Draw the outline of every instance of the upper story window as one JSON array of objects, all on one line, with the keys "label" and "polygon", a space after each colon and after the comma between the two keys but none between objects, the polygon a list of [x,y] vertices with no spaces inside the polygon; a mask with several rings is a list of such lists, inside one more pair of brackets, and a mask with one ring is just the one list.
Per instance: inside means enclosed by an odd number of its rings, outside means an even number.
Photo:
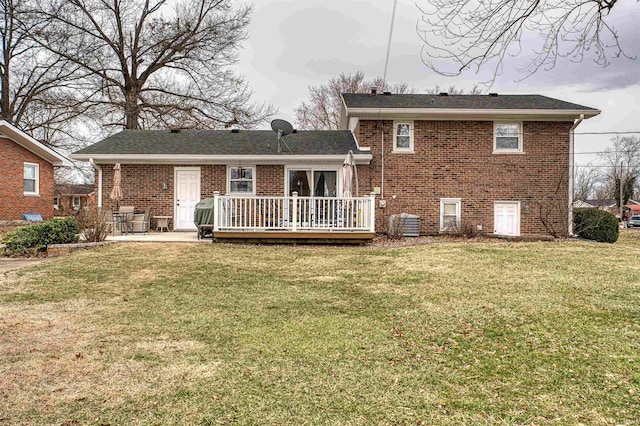
[{"label": "upper story window", "polygon": [[498,153],[514,153],[523,152],[522,123],[504,123],[494,122],[494,152]]},{"label": "upper story window", "polygon": [[414,148],[413,125],[413,121],[408,121],[406,122],[394,122],[394,141],[393,152],[413,152]]},{"label": "upper story window", "polygon": [[23,186],[25,195],[39,195],[39,164],[35,163],[24,163],[24,175]]},{"label": "upper story window", "polygon": [[254,184],[255,176],[253,167],[229,167],[228,171],[229,181],[229,194],[253,194],[255,186]]}]

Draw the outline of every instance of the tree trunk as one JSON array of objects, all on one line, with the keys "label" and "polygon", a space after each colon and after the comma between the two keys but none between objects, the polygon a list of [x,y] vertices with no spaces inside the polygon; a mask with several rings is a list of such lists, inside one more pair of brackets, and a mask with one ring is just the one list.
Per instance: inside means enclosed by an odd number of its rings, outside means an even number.
[{"label": "tree trunk", "polygon": [[125,103],[124,107],[125,117],[125,129],[139,129],[140,127],[139,121],[140,115],[140,107],[138,103],[139,99],[139,91],[135,89],[124,89],[128,90],[125,94]]}]

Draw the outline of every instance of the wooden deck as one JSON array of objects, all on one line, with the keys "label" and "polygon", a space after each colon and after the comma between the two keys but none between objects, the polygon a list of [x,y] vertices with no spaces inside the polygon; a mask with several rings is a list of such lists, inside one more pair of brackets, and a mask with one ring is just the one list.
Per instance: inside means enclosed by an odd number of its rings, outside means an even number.
[{"label": "wooden deck", "polygon": [[298,232],[280,231],[214,231],[212,240],[220,242],[243,242],[281,244],[365,244],[371,241],[375,237],[375,233],[370,232],[350,231],[302,231]]}]

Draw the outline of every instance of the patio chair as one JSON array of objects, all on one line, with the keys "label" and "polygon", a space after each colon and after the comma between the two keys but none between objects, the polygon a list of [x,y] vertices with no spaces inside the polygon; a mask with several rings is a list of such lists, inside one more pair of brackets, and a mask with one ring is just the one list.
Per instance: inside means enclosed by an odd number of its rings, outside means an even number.
[{"label": "patio chair", "polygon": [[114,218],[112,209],[108,208],[98,208],[98,212],[103,216],[105,223],[107,232],[111,233],[112,234],[114,233],[115,227]]},{"label": "patio chair", "polygon": [[131,223],[131,228],[133,233],[140,232],[144,233],[148,233],[150,229],[150,207],[146,207],[144,214],[134,214]]},{"label": "patio chair", "polygon": [[120,230],[126,233],[132,232],[132,224],[134,213],[134,206],[120,206],[118,213],[125,216],[119,217],[120,223],[120,227],[125,226],[125,229]]}]

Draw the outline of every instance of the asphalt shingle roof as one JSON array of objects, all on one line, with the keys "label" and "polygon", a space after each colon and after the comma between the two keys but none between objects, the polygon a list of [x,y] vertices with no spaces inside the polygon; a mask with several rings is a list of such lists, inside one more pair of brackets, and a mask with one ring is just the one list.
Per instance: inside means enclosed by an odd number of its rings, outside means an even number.
[{"label": "asphalt shingle roof", "polygon": [[286,143],[291,149],[291,153],[283,143],[281,154],[277,152],[278,144],[277,135],[271,130],[241,130],[237,133],[233,133],[229,130],[181,130],[177,134],[167,130],[125,130],[74,153],[82,155],[93,154],[129,154],[232,155],[318,155],[347,154],[349,150],[360,154],[351,131],[299,131],[283,137]]},{"label": "asphalt shingle roof", "polygon": [[348,108],[415,108],[470,109],[522,109],[551,110],[587,110],[598,111],[596,109],[540,95],[500,95],[496,96],[484,95],[451,95],[443,96],[435,94],[378,94],[374,96],[370,94],[352,93],[343,93],[342,95]]}]

